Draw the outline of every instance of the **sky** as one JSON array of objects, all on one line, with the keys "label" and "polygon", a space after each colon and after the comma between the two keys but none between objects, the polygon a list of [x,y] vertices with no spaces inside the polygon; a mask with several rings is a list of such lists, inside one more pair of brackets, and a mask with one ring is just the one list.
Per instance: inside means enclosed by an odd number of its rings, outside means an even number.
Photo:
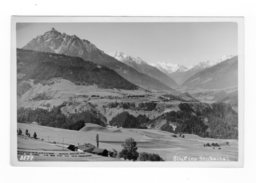
[{"label": "sky", "polygon": [[152,64],[162,62],[184,65],[188,67],[192,66],[200,62],[209,60],[211,61],[216,60],[225,55],[237,55],[238,45],[238,32],[236,23],[220,22],[197,22],[167,23],[152,22],[148,23],[17,23],[16,27],[17,43],[17,47],[21,48],[31,40],[37,36],[41,35],[50,30],[54,27],[59,32],[72,35],[76,35],[82,39],[87,39],[106,53],[113,55],[116,51],[120,51],[135,57],[140,57],[144,60]]}]

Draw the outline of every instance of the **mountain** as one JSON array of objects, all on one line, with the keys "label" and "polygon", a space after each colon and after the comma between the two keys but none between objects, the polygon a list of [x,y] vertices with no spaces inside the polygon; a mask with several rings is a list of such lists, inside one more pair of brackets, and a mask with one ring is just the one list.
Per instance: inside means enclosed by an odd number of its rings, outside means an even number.
[{"label": "mountain", "polygon": [[170,73],[169,72],[169,76],[173,78],[178,84],[183,84],[184,80],[185,81],[198,72],[202,70],[211,66],[209,61],[205,61],[207,62],[201,62],[195,65],[191,68],[186,70],[178,70],[174,72]]},{"label": "mountain", "polygon": [[52,53],[40,52],[27,50],[17,49],[17,65],[18,81],[22,80],[24,81],[32,79],[36,83],[42,83],[54,78],[62,78],[70,81],[78,85],[96,85],[101,88],[112,88],[130,90],[134,90],[138,88],[137,86],[131,83],[119,75],[114,71],[104,66],[98,65],[89,61],[85,61],[79,57],[73,57]]},{"label": "mountain", "polygon": [[183,86],[190,88],[194,88],[215,89],[222,89],[232,87],[234,87],[238,85],[238,57],[236,56],[231,58],[217,64],[211,67],[204,69],[201,71],[197,73],[188,79],[183,83]]},{"label": "mountain", "polygon": [[156,68],[157,67],[162,71],[164,72],[170,77],[177,83],[180,85],[185,81],[198,72],[202,70],[215,65],[221,62],[233,57],[233,55],[225,55],[216,60],[209,60],[200,62],[191,67],[186,67],[182,65],[169,63],[160,63],[156,64]]},{"label": "mountain", "polygon": [[139,72],[133,68],[123,63],[108,55],[98,48],[93,44],[87,40],[81,39],[75,35],[71,36],[64,33],[59,32],[53,28],[51,31],[46,32],[42,35],[38,36],[32,40],[26,45],[22,48],[26,50],[31,50],[45,52],[64,54],[64,55],[80,57],[84,59],[107,67],[114,70],[121,76],[130,82],[136,84],[134,85],[140,86],[146,89],[167,90],[171,91],[172,89],[159,81],[144,74]]},{"label": "mountain", "polygon": [[147,75],[158,80],[168,86],[172,88],[176,88],[177,87],[177,83],[166,74],[161,71],[155,67],[154,67],[150,65],[139,57],[135,57],[129,56],[121,52],[116,52],[114,56],[116,59],[132,67],[138,71],[139,72]]},{"label": "mountain", "polygon": [[163,72],[169,75],[170,74],[176,72],[184,72],[188,70],[188,68],[184,66],[179,64],[175,64],[166,62],[159,62],[161,63],[156,63],[151,65],[157,68]]},{"label": "mountain", "polygon": [[156,64],[155,65],[158,69],[165,73],[177,83],[180,85],[189,78],[198,72],[206,68],[211,66],[212,62],[208,61],[204,62],[201,62],[197,64],[190,68],[187,67],[179,64],[167,63],[164,62]]}]

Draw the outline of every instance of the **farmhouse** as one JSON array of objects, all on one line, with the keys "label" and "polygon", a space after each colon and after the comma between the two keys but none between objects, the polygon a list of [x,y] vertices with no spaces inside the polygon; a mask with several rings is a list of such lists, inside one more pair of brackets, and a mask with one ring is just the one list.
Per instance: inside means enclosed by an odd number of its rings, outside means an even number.
[{"label": "farmhouse", "polygon": [[79,148],[77,149],[83,152],[92,152],[94,150],[95,146],[89,143],[87,143],[83,145],[80,145],[76,148]]},{"label": "farmhouse", "polygon": [[77,147],[74,145],[70,145],[69,144],[68,149],[72,151],[77,151]]},{"label": "farmhouse", "polygon": [[104,149],[96,148],[94,148],[92,152],[94,154],[101,155],[102,156],[106,156],[107,158],[108,154],[108,150]]}]

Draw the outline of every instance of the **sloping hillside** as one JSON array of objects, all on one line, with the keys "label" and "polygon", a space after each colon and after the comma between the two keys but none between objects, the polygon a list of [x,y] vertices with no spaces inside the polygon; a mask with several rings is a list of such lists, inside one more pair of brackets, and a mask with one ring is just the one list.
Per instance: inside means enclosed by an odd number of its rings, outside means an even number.
[{"label": "sloping hillside", "polygon": [[54,29],[50,30],[42,35],[38,36],[32,40],[26,45],[22,49],[53,53],[64,54],[70,56],[74,56],[79,57],[97,64],[103,65],[117,72],[121,76],[131,82],[146,89],[167,90],[172,90],[169,87],[157,80],[151,77],[139,72],[133,68],[123,63],[108,55],[98,48],[93,44],[87,40],[81,39],[74,35],[73,36],[58,32]]},{"label": "sloping hillside", "polygon": [[57,54],[51,53],[47,53],[32,51],[17,49],[17,71],[19,76],[20,76],[19,80],[26,80],[33,79],[35,83],[44,82],[50,79],[59,77],[70,81],[75,83],[79,85],[96,85],[102,88],[115,88],[120,89],[133,90],[138,88],[137,86],[131,83],[120,76],[112,70],[100,65],[95,64],[91,62],[85,61],[78,57],[73,57]]},{"label": "sloping hillside", "polygon": [[238,116],[237,112],[233,109],[231,105],[223,103],[215,103],[211,104],[201,103],[179,103],[179,111],[173,111],[165,113],[151,121],[151,128],[155,128],[160,129],[166,131],[178,133],[185,133],[196,134],[203,137],[220,138],[238,138]]},{"label": "sloping hillside", "polygon": [[239,57],[235,56],[214,66],[205,69],[197,73],[184,82],[183,86],[191,88],[195,88],[214,89],[222,89],[227,88],[234,87],[238,85],[238,58]]}]

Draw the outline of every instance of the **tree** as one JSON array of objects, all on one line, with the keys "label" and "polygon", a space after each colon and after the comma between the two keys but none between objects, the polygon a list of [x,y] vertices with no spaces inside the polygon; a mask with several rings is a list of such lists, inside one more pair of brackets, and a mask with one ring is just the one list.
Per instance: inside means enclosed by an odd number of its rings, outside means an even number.
[{"label": "tree", "polygon": [[170,132],[174,132],[173,128],[167,121],[160,129],[164,131]]},{"label": "tree", "polygon": [[126,139],[124,143],[122,145],[123,148],[121,152],[120,153],[120,158],[124,158],[126,161],[126,159],[136,161],[139,155],[139,153],[137,151],[137,145],[136,141],[132,138],[128,138],[130,139]]},{"label": "tree", "polygon": [[163,159],[157,154],[156,154],[152,153],[154,154],[143,152],[141,153],[140,153],[139,157],[139,161],[163,161]]},{"label": "tree", "polygon": [[118,154],[117,150],[113,149],[113,152],[112,157],[116,158],[118,155]]},{"label": "tree", "polygon": [[99,135],[97,133],[96,138],[96,143],[98,149],[99,147]]},{"label": "tree", "polygon": [[18,131],[18,135],[22,135],[22,131],[19,127]]},{"label": "tree", "polygon": [[25,134],[25,135],[29,136],[29,132],[28,129],[26,129]]},{"label": "tree", "polygon": [[34,132],[33,137],[35,139],[37,139],[37,135],[36,132]]}]

